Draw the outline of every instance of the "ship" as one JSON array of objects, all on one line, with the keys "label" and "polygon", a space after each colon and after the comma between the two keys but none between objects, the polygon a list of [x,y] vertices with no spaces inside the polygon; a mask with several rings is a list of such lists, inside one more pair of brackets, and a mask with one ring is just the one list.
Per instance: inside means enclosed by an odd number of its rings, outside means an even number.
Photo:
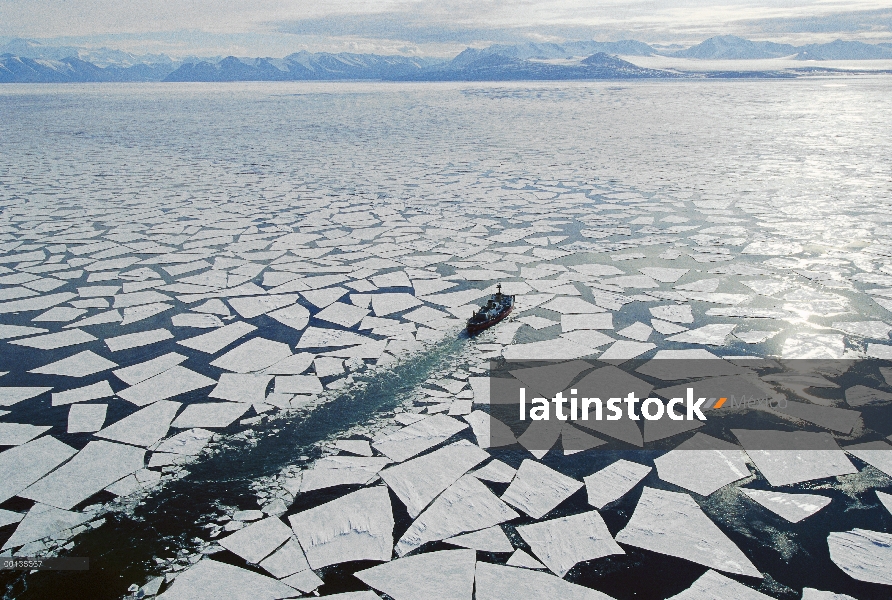
[{"label": "ship", "polygon": [[502,320],[512,312],[514,305],[515,295],[501,294],[501,284],[498,284],[496,293],[491,296],[487,303],[468,320],[467,325],[467,330],[470,335],[478,333],[494,325]]}]

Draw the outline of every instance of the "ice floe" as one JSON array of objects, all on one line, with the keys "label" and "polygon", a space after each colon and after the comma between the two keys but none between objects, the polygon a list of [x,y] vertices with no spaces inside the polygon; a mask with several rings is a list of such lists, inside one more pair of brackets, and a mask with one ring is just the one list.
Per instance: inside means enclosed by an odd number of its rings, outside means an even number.
[{"label": "ice floe", "polygon": [[466,534],[459,535],[443,540],[447,543],[457,546],[476,550],[484,552],[503,553],[509,553],[514,551],[513,546],[501,527],[497,526],[494,526]]},{"label": "ice floe", "polygon": [[476,570],[475,591],[477,600],[538,600],[542,598],[559,598],[563,600],[612,600],[612,597],[593,589],[565,581],[558,577],[546,573],[483,562],[478,562]]},{"label": "ice floe", "polygon": [[450,417],[442,415],[433,415],[410,425],[384,438],[374,442],[373,447],[393,460],[399,462],[406,460],[444,442],[457,433],[468,427],[468,425]]},{"label": "ice floe", "polygon": [[300,486],[300,491],[305,492],[342,485],[360,485],[368,483],[375,479],[381,469],[391,462],[389,459],[380,457],[357,457],[335,456],[321,459],[315,462],[311,468],[303,471]]},{"label": "ice floe", "polygon": [[[269,517],[258,521],[225,537],[221,538],[218,542],[221,546],[243,558],[250,563],[259,563],[290,539],[292,532],[278,517]],[[293,572],[284,574],[283,576],[294,574]]]},{"label": "ice floe", "polygon": [[529,515],[537,519],[542,517],[583,487],[584,483],[568,477],[536,461],[527,459],[522,462],[514,478],[508,488],[502,496],[502,500]]},{"label": "ice floe", "polygon": [[616,542],[685,559],[724,572],[761,578],[761,574],[744,554],[702,511],[695,501],[687,494],[672,492],[645,487],[630,521],[615,537]]},{"label": "ice floe", "polygon": [[535,555],[553,572],[561,578],[578,562],[591,560],[605,556],[625,553],[615,542],[597,510],[583,513],[517,527],[517,532],[530,547]]},{"label": "ice floe", "polygon": [[856,580],[888,585],[892,585],[892,570],[890,566],[892,562],[892,534],[856,528],[846,532],[831,532],[827,539],[831,560],[848,575]]},{"label": "ice floe", "polygon": [[476,562],[474,550],[444,550],[399,559],[386,564],[356,572],[354,576],[371,587],[384,593],[395,600],[413,600],[423,598],[436,598],[444,600],[470,600],[473,594]]},{"label": "ice floe", "polygon": [[756,502],[787,520],[794,523],[814,514],[830,503],[831,499],[825,496],[810,494],[789,494],[779,492],[740,488],[740,491]]},{"label": "ice floe", "polygon": [[96,354],[91,351],[84,351],[63,359],[31,370],[30,372],[35,373],[51,375],[60,375],[72,377],[83,377],[107,370],[118,366],[117,364]]},{"label": "ice floe", "polygon": [[731,432],[736,436],[757,468],[772,486],[788,485],[810,480],[854,473],[858,472],[829,434],[802,431],[790,432],[770,430],[740,430],[736,429]]},{"label": "ice floe", "polygon": [[666,600],[700,600],[734,598],[736,600],[768,600],[773,597],[757,591],[719,573],[710,569],[696,580],[689,588],[671,597]]},{"label": "ice floe", "polygon": [[751,475],[746,462],[746,453],[738,446],[702,433],[698,433],[674,449],[658,457],[654,461],[660,479],[701,495],[706,496],[731,483]]},{"label": "ice floe", "polygon": [[0,453],[0,503],[17,495],[33,483],[76,454],[76,450],[50,436],[44,436]]},{"label": "ice floe", "polygon": [[145,450],[133,446],[103,441],[91,441],[68,462],[17,495],[62,509],[68,510],[115,481],[144,467]]},{"label": "ice floe", "polygon": [[589,504],[594,507],[600,509],[623,496],[642,480],[651,471],[651,467],[621,459],[608,466],[584,478]]},{"label": "ice floe", "polygon": [[437,496],[466,472],[489,457],[487,453],[473,444],[464,441],[460,441],[425,455],[401,463],[380,472],[380,477],[403,503],[411,517],[416,517]]},{"label": "ice floe", "polygon": [[494,526],[520,516],[498,498],[477,478],[467,475],[460,478],[440,495],[412,524],[398,541],[395,547],[396,553],[400,556],[410,553],[428,542],[444,540],[462,533],[474,531]]},{"label": "ice floe", "polygon": [[389,561],[392,553],[394,524],[388,492],[382,485],[357,491],[316,507],[288,517],[293,531],[305,553],[311,568],[317,569],[328,565],[357,560]]},{"label": "ice floe", "polygon": [[214,380],[184,367],[177,365],[127,388],[117,393],[120,397],[138,406],[143,406],[216,384]]},{"label": "ice floe", "polygon": [[177,576],[171,587],[159,596],[158,600],[217,600],[221,598],[231,598],[235,600],[277,600],[297,596],[296,589],[277,580],[246,569],[210,559],[205,558]]}]

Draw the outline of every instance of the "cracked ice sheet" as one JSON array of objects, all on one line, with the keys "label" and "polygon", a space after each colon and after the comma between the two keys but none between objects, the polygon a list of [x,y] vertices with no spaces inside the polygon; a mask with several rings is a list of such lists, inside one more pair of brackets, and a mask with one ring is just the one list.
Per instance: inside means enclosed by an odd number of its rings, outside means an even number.
[{"label": "cracked ice sheet", "polygon": [[560,323],[563,332],[579,330],[593,330],[614,329],[612,318],[613,314],[609,312],[601,312],[599,313],[562,314]]},{"label": "cracked ice sheet", "polygon": [[892,477],[892,446],[884,441],[876,441],[859,444],[856,444],[844,447],[843,450],[865,462]]},{"label": "cracked ice sheet", "polygon": [[222,373],[217,385],[208,395],[209,397],[237,402],[260,403],[264,402],[269,382],[273,379],[273,375],[260,375],[233,373]]},{"label": "cracked ice sheet", "polygon": [[51,426],[40,426],[28,424],[0,422],[0,446],[19,446],[26,443],[32,439],[51,429]]},{"label": "cracked ice sheet", "polygon": [[778,407],[773,410],[777,412],[818,425],[818,426],[849,435],[861,417],[861,412],[829,406],[818,406],[810,403],[796,402],[790,400],[784,408]]},{"label": "cracked ice sheet", "polygon": [[584,478],[589,504],[594,507],[600,509],[623,496],[636,486],[652,469],[648,466],[621,459],[602,469]]},{"label": "cracked ice sheet", "polygon": [[483,562],[477,562],[475,585],[476,600],[538,600],[547,599],[574,600],[613,600],[613,598],[599,591],[568,582],[549,574],[521,568],[516,568]]},{"label": "cracked ice sheet", "polygon": [[164,372],[186,361],[187,357],[177,353],[168,353],[145,362],[139,363],[113,371],[113,374],[121,380],[132,386]]},{"label": "cracked ice sheet", "polygon": [[156,329],[154,330],[144,331],[105,339],[105,342],[111,352],[116,352],[133,348],[141,347],[157,343],[170,339],[174,337],[167,329]]},{"label": "cracked ice sheet", "polygon": [[69,410],[67,430],[67,433],[87,433],[99,431],[102,427],[105,421],[107,409],[107,404],[73,404]]},{"label": "cracked ice sheet", "polygon": [[0,406],[12,406],[18,403],[38,396],[52,389],[52,387],[0,387]]},{"label": "cracked ice sheet", "polygon": [[462,416],[470,425],[473,433],[480,448],[487,448],[505,446],[514,444],[516,440],[513,432],[507,425],[485,412],[477,410]]},{"label": "cracked ice sheet", "polygon": [[[666,600],[700,600],[723,599],[746,600],[772,600],[772,598],[710,569],[693,583],[689,588]],[[806,596],[802,595],[804,600]]]},{"label": "cracked ice sheet", "polygon": [[500,483],[510,483],[516,474],[516,470],[499,460],[494,459],[483,467],[469,474],[482,480]]},{"label": "cracked ice sheet", "polygon": [[58,406],[114,396],[114,392],[107,380],[103,380],[94,384],[86,386],[52,394],[52,406]]},{"label": "cracked ice sheet", "polygon": [[374,343],[376,340],[369,337],[352,332],[342,330],[312,327],[308,327],[302,335],[295,348],[332,348]]},{"label": "cracked ice sheet", "polygon": [[605,556],[625,553],[615,542],[597,510],[518,527],[517,532],[531,548],[536,557],[540,560],[553,572],[560,577],[564,576],[579,562],[596,559]]},{"label": "cracked ice sheet", "polygon": [[646,342],[652,333],[652,328],[640,322],[637,322],[617,332],[617,334],[630,339],[642,342]]},{"label": "cracked ice sheet", "polygon": [[536,316],[526,316],[518,319],[518,321],[523,323],[534,329],[539,330],[556,325],[560,324],[559,322]]},{"label": "cracked ice sheet", "polygon": [[8,302],[0,302],[0,314],[23,312],[24,311],[44,310],[56,305],[64,303],[76,297],[76,294],[68,292],[52,294],[17,300],[13,300]]},{"label": "cracked ice sheet", "polygon": [[123,310],[123,318],[119,325],[124,326],[147,319],[153,316],[174,308],[172,304],[158,303],[125,308]]},{"label": "cracked ice sheet", "polygon": [[357,491],[317,507],[289,516],[290,524],[304,551],[312,569],[355,560],[390,561],[392,552],[394,522],[388,491],[383,485]]},{"label": "cracked ice sheet", "polygon": [[73,512],[42,504],[37,504],[28,511],[21,521],[12,536],[4,543],[2,550],[13,548],[56,534],[65,529],[72,528],[90,519],[90,515],[77,512]]},{"label": "cracked ice sheet", "polygon": [[236,312],[242,317],[246,319],[250,319],[293,304],[297,302],[298,296],[295,294],[283,294],[279,295],[233,298],[228,302]]},{"label": "cracked ice sheet", "polygon": [[624,362],[637,357],[655,348],[655,344],[651,343],[631,341],[616,341],[600,355],[599,360],[603,361]]},{"label": "cracked ice sheet", "polygon": [[412,459],[379,472],[380,477],[403,503],[406,507],[410,517],[415,518],[437,496],[470,469],[489,458],[489,455],[474,444],[462,440],[423,456]]},{"label": "cracked ice sheet", "polygon": [[316,375],[290,375],[288,376],[275,376],[275,382],[274,393],[279,394],[317,394],[323,391],[321,382]]},{"label": "cracked ice sheet", "polygon": [[342,485],[362,485],[368,483],[374,479],[381,469],[391,462],[389,459],[380,457],[329,456],[315,461],[312,467],[301,472],[300,492],[307,492]]},{"label": "cracked ice sheet", "polygon": [[497,526],[492,526],[481,530],[448,538],[444,542],[461,547],[477,550],[484,552],[503,553],[508,553],[513,552],[514,548],[501,527]]},{"label": "cracked ice sheet", "polygon": [[309,565],[297,540],[291,536],[291,532],[288,528],[289,539],[283,546],[259,563],[262,568],[278,579],[284,578],[299,572],[304,571],[309,569]]},{"label": "cracked ice sheet", "polygon": [[218,540],[220,545],[250,563],[258,563],[291,538],[291,531],[278,517],[272,516],[256,522],[225,537]]},{"label": "cracked ice sheet", "polygon": [[204,558],[187,570],[178,575],[171,587],[157,598],[160,600],[218,600],[225,598],[236,600],[277,600],[298,596],[296,589],[269,577],[248,570],[210,559]]},{"label": "cracked ice sheet", "polygon": [[543,564],[518,547],[513,553],[506,562],[506,566],[519,567],[530,569],[547,569],[547,567]]},{"label": "cracked ice sheet", "polygon": [[767,491],[743,488],[739,488],[741,492],[745,494],[754,501],[790,522],[796,523],[820,510],[831,502],[830,498],[823,496],[811,494],[790,494],[773,491]]},{"label": "cracked ice sheet", "polygon": [[176,413],[180,409],[181,403],[163,400],[154,403],[118,421],[95,434],[98,437],[138,446],[148,447],[158,442],[165,436]]},{"label": "cracked ice sheet", "polygon": [[44,504],[67,510],[118,480],[143,468],[145,461],[145,450],[127,445],[101,441],[91,441],[67,463],[32,485],[18,495]]},{"label": "cracked ice sheet", "polygon": [[846,532],[831,532],[827,540],[831,560],[848,575],[857,580],[888,585],[892,585],[892,534],[855,528]]},{"label": "cracked ice sheet", "polygon": [[605,313],[606,309],[576,297],[562,297],[553,298],[554,299],[542,305],[542,308],[554,311],[563,315]]},{"label": "cracked ice sheet", "polygon": [[249,340],[227,352],[212,362],[212,366],[236,373],[250,373],[264,369],[291,356],[291,350],[288,345],[281,342],[276,342],[260,337]]},{"label": "cracked ice sheet", "polygon": [[215,380],[180,366],[175,366],[163,372],[123,390],[118,393],[120,397],[138,406],[143,406],[215,384]]},{"label": "cracked ice sheet", "polygon": [[336,449],[352,454],[367,457],[372,457],[373,453],[370,444],[367,440],[337,440],[334,445]]},{"label": "cracked ice sheet", "polygon": [[395,600],[417,600],[427,598],[441,600],[471,600],[473,594],[476,558],[474,550],[442,550],[403,558],[354,573],[355,577],[369,586],[386,594]]},{"label": "cracked ice sheet", "polygon": [[0,503],[16,495],[77,453],[76,450],[50,436],[45,436],[0,453]]},{"label": "cracked ice sheet", "polygon": [[0,324],[0,340],[10,339],[24,336],[49,333],[47,329],[25,326],[21,326]]},{"label": "cracked ice sheet", "polygon": [[35,348],[43,350],[53,350],[65,347],[91,342],[97,340],[98,338],[80,329],[71,329],[71,330],[26,338],[17,340],[13,340],[7,343],[23,346]]},{"label": "cracked ice sheet", "polygon": [[732,333],[736,326],[735,324],[711,324],[695,329],[688,330],[670,337],[666,338],[666,341],[706,345],[722,346],[726,337]]},{"label": "cracked ice sheet", "polygon": [[301,330],[305,328],[309,321],[310,313],[306,308],[298,304],[293,305],[267,313],[267,316],[290,328],[297,330]]},{"label": "cracked ice sheet", "polygon": [[800,431],[793,432],[770,430],[749,430],[731,429],[757,468],[772,486],[788,485],[818,479],[856,473],[857,469],[851,463],[830,434]]},{"label": "cracked ice sheet", "polygon": [[207,428],[225,428],[246,413],[250,408],[250,404],[239,402],[212,402],[208,403],[189,404],[176,418],[171,424],[171,427],[185,429],[196,427]]},{"label": "cracked ice sheet", "polygon": [[91,351],[84,351],[71,356],[31,370],[30,373],[53,375],[60,375],[72,377],[83,377],[107,370],[118,366],[117,364],[96,354]]},{"label": "cracked ice sheet", "polygon": [[315,318],[330,322],[348,328],[352,327],[361,321],[368,315],[369,310],[355,306],[346,304],[339,302],[334,302],[323,309],[314,315]]},{"label": "cracked ice sheet", "polygon": [[468,427],[468,425],[450,417],[442,415],[433,415],[403,428],[384,438],[376,441],[372,446],[377,450],[397,462],[402,462],[448,440],[452,436]]},{"label": "cracked ice sheet", "polygon": [[853,336],[887,340],[889,339],[889,333],[892,332],[892,327],[886,323],[881,321],[862,321],[856,322],[835,322],[830,326]]},{"label": "cracked ice sheet", "polygon": [[521,344],[516,344],[505,347],[502,353],[506,360],[512,361],[544,359],[555,360],[569,360],[591,355],[597,353],[594,349],[563,338]]},{"label": "cracked ice sheet", "polygon": [[784,359],[839,359],[843,357],[845,351],[843,335],[831,334],[797,333],[787,338],[782,347],[781,354]]},{"label": "cracked ice sheet", "polygon": [[667,305],[649,308],[649,312],[655,317],[662,320],[677,323],[693,323],[694,319],[692,313],[692,309],[690,305]]},{"label": "cracked ice sheet", "polygon": [[20,522],[24,518],[24,514],[6,510],[0,508],[0,527],[4,527],[8,525]]},{"label": "cracked ice sheet", "polygon": [[746,455],[742,448],[728,442],[701,433],[697,433],[674,449],[654,460],[658,475],[663,480],[698,494],[706,496],[726,485],[751,475],[746,462]]},{"label": "cracked ice sheet", "polygon": [[246,322],[238,321],[215,330],[184,340],[178,341],[177,344],[208,354],[215,354],[227,346],[244,336],[256,330],[256,327]]},{"label": "cracked ice sheet", "polygon": [[444,491],[412,524],[396,544],[395,551],[400,556],[410,553],[427,542],[443,540],[464,533],[494,526],[520,516],[498,498],[483,484],[473,476],[465,475]]},{"label": "cracked ice sheet", "polygon": [[222,327],[224,324],[216,315],[210,314],[203,314],[183,313],[172,316],[171,320],[173,327],[185,327],[211,329],[212,328]]},{"label": "cracked ice sheet", "polygon": [[762,578],[761,574],[738,547],[712,522],[689,495],[645,487],[641,497],[629,522],[615,537],[617,542],[684,559],[724,572]]},{"label": "cracked ice sheet", "polygon": [[207,444],[214,434],[206,430],[195,428],[180,433],[164,440],[155,447],[155,452],[173,454],[178,454],[190,456],[198,454]]},{"label": "cracked ice sheet", "polygon": [[372,295],[371,302],[375,316],[381,317],[396,313],[422,305],[422,301],[407,293],[384,293]]},{"label": "cracked ice sheet", "polygon": [[571,496],[582,487],[583,483],[568,477],[534,460],[526,459],[521,464],[514,479],[502,496],[502,500],[536,519],[541,518]]}]

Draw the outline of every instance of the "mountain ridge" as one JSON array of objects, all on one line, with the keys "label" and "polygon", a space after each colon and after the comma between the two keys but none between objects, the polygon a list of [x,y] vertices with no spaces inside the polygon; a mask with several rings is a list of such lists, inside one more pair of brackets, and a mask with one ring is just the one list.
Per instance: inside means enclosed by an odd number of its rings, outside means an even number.
[{"label": "mountain ridge", "polygon": [[[165,55],[137,55],[107,48],[87,49],[65,46],[54,47],[23,39],[13,40],[0,48],[0,83],[132,82],[141,81],[188,82],[380,80],[393,81],[501,81],[517,79],[550,80],[587,79],[617,79],[687,76],[679,72],[638,67],[619,56],[670,56],[700,60],[733,60],[789,57],[803,61],[892,59],[892,45],[837,40],[829,43],[798,46],[746,39],[733,36],[715,36],[686,49],[662,53],[652,46],[635,40],[612,42],[582,41],[554,43],[497,44],[483,49],[467,48],[450,60],[394,55],[335,53],[301,51],[282,58],[241,58],[233,56],[176,61]],[[777,76],[776,72],[744,72],[724,71],[710,73],[702,76]],[[96,56],[93,62],[84,56]]]}]

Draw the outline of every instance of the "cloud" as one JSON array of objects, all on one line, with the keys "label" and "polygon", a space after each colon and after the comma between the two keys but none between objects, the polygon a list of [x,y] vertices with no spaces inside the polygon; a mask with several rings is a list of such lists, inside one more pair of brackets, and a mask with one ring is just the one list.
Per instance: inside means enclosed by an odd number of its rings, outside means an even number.
[{"label": "cloud", "polygon": [[876,10],[836,13],[821,15],[750,20],[741,22],[740,25],[749,27],[767,34],[806,33],[855,34],[880,31],[892,32],[892,8],[885,8]]},{"label": "cloud", "polygon": [[550,2],[547,7],[538,1],[493,4],[468,0],[450,0],[434,5],[424,2],[413,3],[410,11],[405,4],[374,14],[341,14],[269,23],[271,28],[284,33],[322,37],[352,37],[400,40],[415,44],[450,44],[508,43],[531,40],[603,39],[614,40],[632,37],[648,42],[680,42],[695,43],[713,35],[730,33],[768,38],[794,37],[802,33],[846,35],[850,38],[891,31],[892,8],[851,11],[843,8],[870,7],[877,3],[864,2],[848,5],[832,2],[801,3],[795,7],[784,1],[760,0],[751,4],[727,4],[706,0],[668,0],[657,4],[650,2]]},{"label": "cloud", "polygon": [[0,36],[65,39],[70,43],[112,46],[126,43],[131,51],[138,51],[141,43],[155,51],[169,46],[174,54],[196,53],[281,56],[297,49],[420,53],[442,56],[455,53],[468,45],[578,39],[616,40],[633,38],[650,43],[693,44],[713,35],[728,34],[778,41],[823,41],[836,37],[892,42],[892,11],[887,0],[750,0],[741,3],[728,0],[487,0],[271,0],[158,0],[141,3],[99,0],[0,0]]}]

